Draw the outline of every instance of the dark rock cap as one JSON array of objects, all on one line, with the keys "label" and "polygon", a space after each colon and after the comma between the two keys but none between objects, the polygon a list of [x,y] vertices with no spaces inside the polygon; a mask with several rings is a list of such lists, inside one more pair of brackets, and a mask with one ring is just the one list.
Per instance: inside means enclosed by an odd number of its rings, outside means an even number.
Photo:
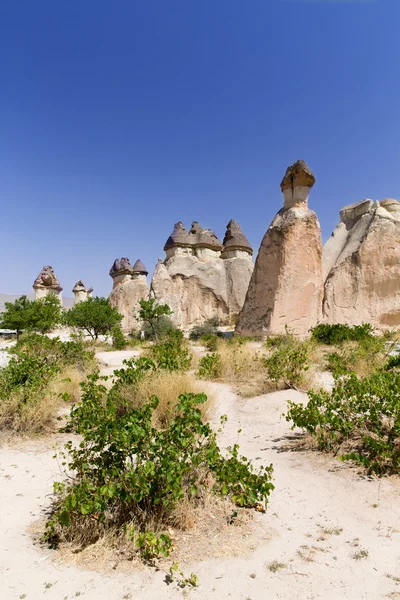
[{"label": "dark rock cap", "polygon": [[196,221],[194,221],[189,232],[190,244],[194,247],[206,247],[218,251],[222,249],[222,245],[220,241],[216,235],[213,231],[209,229],[205,229]]},{"label": "dark rock cap", "polygon": [[86,289],[86,288],[82,280],[78,280],[75,284],[72,290],[73,293],[83,291],[89,293],[93,292],[93,288]]},{"label": "dark rock cap", "polygon": [[248,252],[252,254],[253,250],[251,246],[246,237],[242,231],[239,223],[231,219],[227,226],[227,229],[224,237],[223,242],[224,249],[233,249],[243,250]]},{"label": "dark rock cap", "polygon": [[148,271],[143,263],[139,258],[135,263],[133,267],[133,272],[147,275],[148,273]]},{"label": "dark rock cap", "polygon": [[33,284],[33,289],[40,288],[48,288],[53,289],[57,291],[62,291],[63,288],[61,287],[58,279],[52,267],[48,265],[43,267]]},{"label": "dark rock cap", "polygon": [[313,174],[307,165],[304,160],[298,160],[292,165],[287,168],[285,175],[280,185],[282,192],[289,188],[293,188],[300,185],[312,187],[315,182],[315,178]]},{"label": "dark rock cap", "polygon": [[128,258],[123,257],[115,260],[109,272],[109,275],[114,278],[118,275],[127,274],[133,274],[133,268]]},{"label": "dark rock cap", "polygon": [[175,223],[173,231],[167,240],[164,246],[164,252],[173,247],[180,246],[186,247],[190,245],[191,243],[189,239],[188,233],[185,228],[182,222],[180,221]]}]

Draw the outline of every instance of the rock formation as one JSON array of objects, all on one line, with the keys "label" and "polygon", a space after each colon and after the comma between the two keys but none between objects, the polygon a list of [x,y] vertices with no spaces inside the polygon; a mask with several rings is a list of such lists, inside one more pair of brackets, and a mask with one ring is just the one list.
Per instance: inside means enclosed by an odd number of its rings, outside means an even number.
[{"label": "rock formation", "polygon": [[225,323],[241,310],[253,268],[252,257],[252,248],[241,230],[240,225],[234,221],[229,222],[223,245],[213,231],[204,228],[195,220],[188,232],[180,221],[176,224],[164,247],[167,259],[158,261],[154,273],[151,286],[151,295],[159,301],[168,304],[173,312],[171,317],[177,326],[187,329],[215,317]]},{"label": "rock formation", "polygon": [[86,288],[82,280],[78,280],[75,284],[72,291],[74,295],[74,304],[87,300],[90,297],[92,297],[93,288],[86,289]]},{"label": "rock formation", "polygon": [[146,277],[148,272],[141,260],[137,260],[133,267],[128,258],[121,258],[114,261],[109,273],[113,280],[113,289],[109,297],[111,305],[115,306],[123,317],[121,325],[123,331],[129,332],[138,328],[138,322],[136,318],[139,307],[139,300],[144,299],[148,299],[149,293],[149,289]]},{"label": "rock formation", "polygon": [[360,324],[366,321],[379,328],[400,326],[400,205],[398,201],[391,199],[376,201],[366,199],[359,203],[344,207],[340,213],[340,222],[325,245],[323,252],[323,275],[325,283],[325,291],[323,308],[324,318],[327,322],[334,323]]},{"label": "rock formation", "polygon": [[48,265],[43,267],[33,284],[34,291],[36,300],[43,298],[48,295],[53,295],[57,297],[62,305],[62,288],[56,275],[52,267]]},{"label": "rock formation", "polygon": [[316,180],[304,161],[300,160],[288,168],[280,185],[284,196],[284,207],[277,213],[263,239],[258,254],[243,308],[240,315],[237,327],[237,333],[252,335],[263,335],[284,333],[286,325],[294,334],[303,335],[320,320],[323,294],[321,254],[322,250],[320,226],[316,214],[308,208],[308,196]]}]

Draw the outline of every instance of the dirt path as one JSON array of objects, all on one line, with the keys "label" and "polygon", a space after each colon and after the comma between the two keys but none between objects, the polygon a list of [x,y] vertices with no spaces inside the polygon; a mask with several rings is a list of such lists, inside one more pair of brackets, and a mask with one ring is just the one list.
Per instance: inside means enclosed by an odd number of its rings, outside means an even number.
[{"label": "dirt path", "polygon": [[[242,453],[250,457],[257,463],[274,463],[276,489],[272,496],[265,519],[265,543],[250,556],[244,558],[207,560],[184,566],[185,572],[193,571],[199,576],[200,586],[197,590],[178,590],[164,583],[164,574],[142,569],[127,575],[116,572],[105,574],[82,570],[70,565],[52,562],[52,552],[33,545],[28,529],[42,514],[49,504],[52,482],[61,475],[53,457],[54,451],[44,442],[31,443],[19,448],[4,448],[0,450],[0,532],[1,538],[0,561],[0,580],[1,598],[7,600],[15,598],[61,600],[70,600],[80,596],[85,599],[120,600],[124,599],[151,600],[188,597],[201,598],[257,600],[272,599],[299,599],[350,600],[400,597],[400,483],[398,479],[368,479],[335,460],[315,453],[285,451],[288,436],[293,436],[288,423],[281,417],[287,398],[299,399],[304,396],[298,392],[279,392],[258,398],[240,400],[224,384],[213,384],[217,398],[215,425],[219,424],[219,414],[227,413],[229,421],[221,440],[226,445],[236,442],[238,426],[242,428],[239,442]],[[282,567],[273,572],[268,566],[276,560]]]}]

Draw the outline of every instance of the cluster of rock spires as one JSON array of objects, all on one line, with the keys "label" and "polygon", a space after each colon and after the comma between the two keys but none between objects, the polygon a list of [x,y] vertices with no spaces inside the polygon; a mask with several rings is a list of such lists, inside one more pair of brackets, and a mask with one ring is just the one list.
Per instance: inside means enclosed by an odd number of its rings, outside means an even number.
[{"label": "cluster of rock spires", "polygon": [[253,251],[239,224],[232,220],[228,223],[226,233],[222,244],[213,231],[204,228],[197,222],[193,222],[188,232],[180,221],[176,224],[164,247],[166,254],[165,261],[159,260],[154,272],[151,284],[151,296],[168,304],[173,312],[172,319],[178,327],[186,329],[214,317],[225,323],[239,313],[242,307],[253,268],[252,255]]},{"label": "cluster of rock spires", "polygon": [[[62,305],[62,288],[53,268],[48,265],[43,267],[33,284],[34,291],[36,300],[43,298],[49,295],[53,295],[57,297]],[[87,298],[92,296],[93,288],[86,289],[86,288],[82,280],[78,280],[75,284],[72,290],[74,294],[74,300],[75,304],[86,300]]]},{"label": "cluster of rock spires", "polygon": [[[222,322],[231,323],[238,317],[236,332],[243,334],[261,336],[285,332],[286,327],[296,334],[304,335],[319,322],[357,324],[368,322],[378,328],[400,326],[400,203],[392,199],[374,201],[367,199],[341,209],[340,222],[322,250],[321,231],[317,216],[308,206],[308,197],[316,179],[304,161],[299,160],[287,169],[280,186],[283,194],[283,207],[274,218],[263,239],[254,266],[252,260],[253,250],[237,222],[230,220],[222,244],[214,232],[194,221],[188,231],[181,222],[176,223],[164,246],[166,258],[157,262],[149,289],[147,281],[148,271],[140,259],[132,266],[128,258],[115,259],[110,271],[113,283],[110,301],[123,316],[122,327],[126,332],[139,328],[137,317],[139,300],[151,297],[170,306],[174,323],[186,330],[211,318],[217,318]],[[33,284],[36,299],[51,293],[61,298],[62,288],[51,266],[45,266]],[[75,303],[86,299],[93,294],[80,280],[74,286]]]}]

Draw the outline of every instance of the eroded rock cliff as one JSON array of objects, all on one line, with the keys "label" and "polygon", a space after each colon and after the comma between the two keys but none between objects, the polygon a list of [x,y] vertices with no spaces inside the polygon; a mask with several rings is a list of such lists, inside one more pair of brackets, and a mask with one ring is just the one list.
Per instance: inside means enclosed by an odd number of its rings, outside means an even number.
[{"label": "eroded rock cliff", "polygon": [[323,252],[323,272],[325,284],[325,291],[323,307],[324,320],[331,323],[361,324],[366,321],[379,328],[392,327],[400,325],[400,203],[392,199],[377,201],[367,200],[343,208],[340,214],[340,222],[325,245]]}]

